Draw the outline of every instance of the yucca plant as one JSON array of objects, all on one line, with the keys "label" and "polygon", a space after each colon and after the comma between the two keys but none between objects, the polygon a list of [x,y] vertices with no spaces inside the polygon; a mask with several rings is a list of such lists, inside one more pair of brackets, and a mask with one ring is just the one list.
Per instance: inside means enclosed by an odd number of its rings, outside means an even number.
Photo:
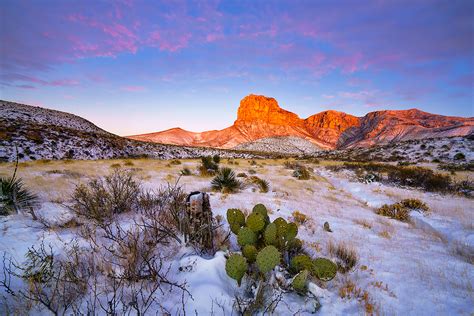
[{"label": "yucca plant", "polygon": [[216,175],[211,182],[211,186],[213,190],[220,191],[224,193],[233,193],[241,188],[241,181],[237,180],[234,172],[232,169],[226,167],[219,169]]},{"label": "yucca plant", "polygon": [[10,177],[0,177],[0,216],[4,216],[21,211],[31,211],[38,201],[38,197],[30,191],[25,187],[22,179],[16,177],[16,174],[18,166],[18,160],[17,158],[15,169],[13,175]]}]

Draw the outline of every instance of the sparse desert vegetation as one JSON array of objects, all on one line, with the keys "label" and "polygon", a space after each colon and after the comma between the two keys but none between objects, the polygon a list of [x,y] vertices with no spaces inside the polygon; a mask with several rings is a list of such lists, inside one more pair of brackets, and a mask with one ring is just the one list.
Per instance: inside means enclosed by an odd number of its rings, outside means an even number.
[{"label": "sparse desert vegetation", "polygon": [[[32,214],[27,208],[2,218],[0,230],[0,247],[5,256],[4,270],[7,276],[0,279],[3,304],[12,312],[24,305],[8,291],[28,302],[30,311],[68,312],[96,302],[96,311],[105,312],[125,308],[131,312],[155,310],[166,310],[173,314],[193,309],[204,311],[209,303],[227,301],[225,309],[243,312],[270,309],[276,312],[323,310],[328,306],[341,308],[348,313],[382,312],[400,307],[390,299],[403,297],[407,309],[419,308],[415,298],[421,292],[431,300],[449,290],[467,298],[466,276],[472,273],[472,246],[462,241],[473,227],[464,223],[473,209],[469,195],[450,195],[444,191],[432,193],[414,186],[401,187],[387,178],[389,171],[412,167],[378,164],[348,164],[323,160],[310,165],[308,158],[292,162],[281,159],[269,159],[253,163],[246,160],[218,161],[211,157],[200,159],[180,159],[180,164],[164,160],[142,159],[86,161],[41,161],[18,164],[17,177],[23,181],[23,188],[38,198]],[[184,237],[180,212],[187,209],[186,194],[193,191],[208,192],[213,217],[201,228],[206,234]],[[414,258],[426,265],[436,257],[443,256],[442,267],[454,264],[458,267],[448,285],[442,280],[429,284],[430,292],[424,289],[430,279],[420,277],[405,268]],[[285,260],[271,263],[269,269],[277,276],[287,267],[290,276],[269,288],[257,290],[254,297],[244,293],[250,288],[259,288],[257,254],[262,251],[275,254]],[[297,227],[296,252],[270,240],[275,225],[277,234]],[[199,289],[207,284],[204,278],[234,290],[211,297],[199,295]],[[227,272],[232,277],[218,278],[203,274],[206,261],[216,270],[226,274],[226,264],[243,264],[243,268]],[[374,275],[378,271],[404,271],[411,274],[410,287],[399,286],[397,277]],[[100,280],[100,290],[119,298],[114,306],[100,305],[101,297],[91,293],[91,286],[97,286]],[[13,243],[26,251],[20,253],[13,252],[11,240],[17,236],[20,223],[28,223],[30,233],[26,239]],[[330,264],[321,271],[311,266],[319,258],[331,259],[338,272],[334,278],[324,277],[323,271],[333,271]],[[293,170],[306,165],[312,168],[310,180],[301,181],[292,177]],[[318,278],[326,279],[328,296],[311,296],[316,286],[322,286]],[[7,178],[14,171],[15,163],[2,163],[0,167],[0,176]],[[366,172],[380,173],[379,182],[359,181]],[[240,209],[242,213],[235,225],[228,217],[228,209]],[[445,310],[468,306],[446,301],[439,308]],[[300,305],[300,300],[309,295],[315,304]],[[436,255],[424,246],[412,246],[421,243],[439,249]],[[440,223],[450,223],[452,229],[436,230]],[[270,303],[273,295],[280,295],[284,303]],[[249,227],[247,239],[252,243],[244,242],[242,226]],[[259,170],[258,175],[246,175],[251,165]],[[61,289],[57,296],[51,297],[46,289]],[[371,260],[373,252],[377,254],[378,260]],[[29,283],[31,287],[21,287],[22,282]],[[76,271],[74,275],[65,274],[71,269]],[[208,170],[215,170],[215,174],[209,177]],[[449,208],[462,203],[462,208]],[[206,169],[205,177],[198,171]],[[307,189],[301,190],[302,182]]]}]

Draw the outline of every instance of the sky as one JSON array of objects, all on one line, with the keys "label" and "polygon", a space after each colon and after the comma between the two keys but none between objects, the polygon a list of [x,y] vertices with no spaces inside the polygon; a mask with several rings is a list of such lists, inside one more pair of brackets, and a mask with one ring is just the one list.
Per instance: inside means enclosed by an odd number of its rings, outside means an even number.
[{"label": "sky", "polygon": [[274,97],[284,109],[294,112],[303,118],[328,109],[332,109],[360,116],[375,110],[416,108],[437,114],[474,117],[474,1],[445,0],[347,1],[342,0],[274,1],[218,1],[60,0],[1,0],[0,7],[0,99],[66,111],[84,117],[102,128],[119,135],[130,135],[158,131],[178,126],[194,132],[229,127],[235,119],[240,100],[250,93]]}]

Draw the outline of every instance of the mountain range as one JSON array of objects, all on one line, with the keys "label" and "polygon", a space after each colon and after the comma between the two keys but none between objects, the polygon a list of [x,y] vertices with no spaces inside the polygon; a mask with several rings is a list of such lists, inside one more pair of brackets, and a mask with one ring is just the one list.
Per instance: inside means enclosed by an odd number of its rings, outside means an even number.
[{"label": "mountain range", "polygon": [[295,137],[303,139],[321,149],[338,149],[358,147],[367,147],[395,142],[418,139],[471,135],[474,131],[474,118],[468,118],[445,116],[424,112],[417,109],[401,110],[388,110],[371,112],[362,117],[358,117],[342,112],[331,110],[321,112],[303,119],[296,114],[281,108],[275,98],[250,94],[241,100],[237,113],[237,118],[232,126],[221,130],[214,130],[202,132],[191,132],[178,127],[159,132],[130,136],[126,138],[143,141],[179,145],[222,148],[226,149],[235,148],[242,148],[256,141],[269,138],[282,137]]}]

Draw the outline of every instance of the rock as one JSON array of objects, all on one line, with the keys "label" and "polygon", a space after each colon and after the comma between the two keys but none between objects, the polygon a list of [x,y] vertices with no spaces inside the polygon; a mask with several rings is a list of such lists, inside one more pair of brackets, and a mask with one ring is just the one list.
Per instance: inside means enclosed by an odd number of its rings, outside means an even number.
[{"label": "rock", "polygon": [[231,127],[221,130],[196,133],[177,128],[155,133],[131,136],[129,138],[139,140],[180,145],[200,146],[224,148],[233,148],[242,144],[266,138],[285,137],[297,137],[314,144],[317,148],[326,149],[361,147],[368,147],[398,141],[438,137],[464,136],[474,133],[474,118],[451,117],[433,114],[414,109],[395,111],[377,111],[369,113],[363,117],[358,117],[341,112],[330,110],[316,114],[304,119],[293,113],[282,109],[274,98],[251,94],[241,100],[237,113],[237,119]]}]

